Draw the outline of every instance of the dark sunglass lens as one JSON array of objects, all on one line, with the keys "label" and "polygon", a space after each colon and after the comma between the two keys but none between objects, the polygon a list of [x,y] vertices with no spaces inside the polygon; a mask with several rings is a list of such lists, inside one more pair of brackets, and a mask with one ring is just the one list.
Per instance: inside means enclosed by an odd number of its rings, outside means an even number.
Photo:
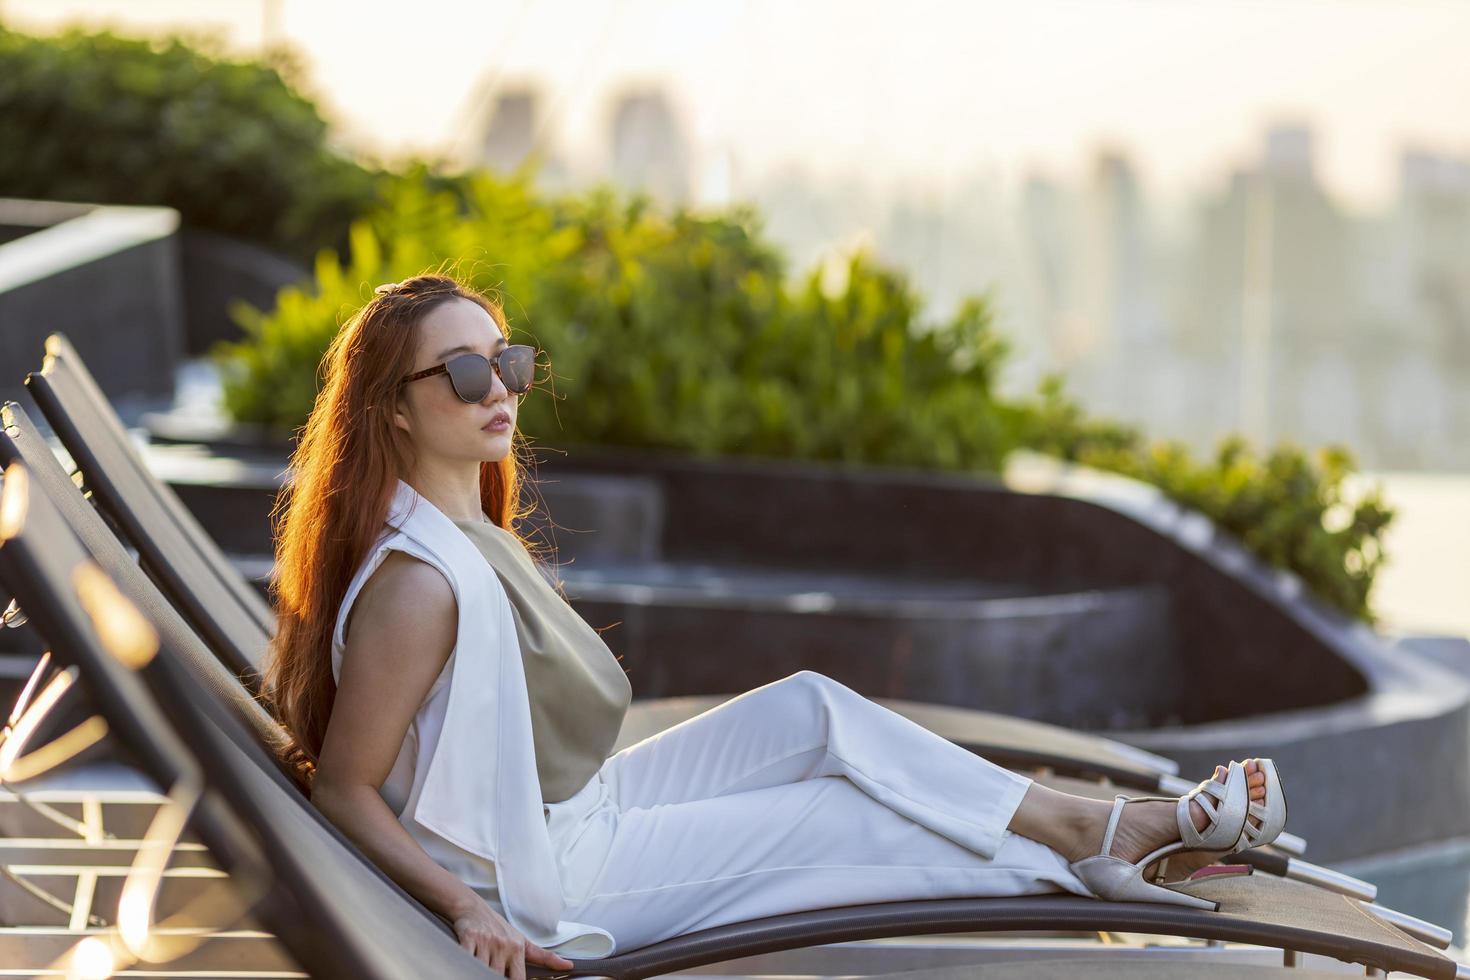
[{"label": "dark sunglass lens", "polygon": [[476,353],[468,353],[453,358],[446,363],[447,372],[456,393],[464,402],[473,403],[483,400],[492,388],[492,374],[489,362],[484,356]]},{"label": "dark sunglass lens", "polygon": [[504,349],[499,356],[498,363],[501,378],[508,390],[515,393],[523,393],[529,389],[533,382],[535,362],[535,349],[527,345],[513,345]]}]

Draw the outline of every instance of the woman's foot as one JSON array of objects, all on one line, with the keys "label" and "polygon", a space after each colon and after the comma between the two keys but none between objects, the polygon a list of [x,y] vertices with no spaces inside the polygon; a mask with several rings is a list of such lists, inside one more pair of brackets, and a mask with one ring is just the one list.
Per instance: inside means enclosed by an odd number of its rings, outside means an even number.
[{"label": "woman's foot", "polygon": [[[1098,855],[1114,806],[1113,802],[1069,794],[1032,781],[1007,826],[1007,830],[1049,846],[1070,864]],[[1142,799],[1122,806],[1109,855],[1133,864],[1160,847],[1179,840],[1178,799]],[[1187,874],[1223,855],[1223,851],[1181,851],[1170,856],[1169,877]],[[1264,799],[1266,779],[1257,760],[1252,759],[1243,764],[1250,800],[1258,802]],[[1211,825],[1209,815],[1196,799],[1188,808],[1196,830],[1202,833]],[[1229,776],[1228,767],[1217,767],[1214,777],[1223,781]],[[1199,854],[1192,862],[1185,859]],[[1152,864],[1144,872],[1155,870]]]}]

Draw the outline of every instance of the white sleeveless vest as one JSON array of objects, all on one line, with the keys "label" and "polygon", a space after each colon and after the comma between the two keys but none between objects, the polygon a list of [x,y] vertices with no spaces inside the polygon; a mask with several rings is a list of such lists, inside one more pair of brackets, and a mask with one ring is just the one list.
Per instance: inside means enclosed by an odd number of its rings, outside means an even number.
[{"label": "white sleeveless vest", "polygon": [[[355,574],[339,609],[332,644],[333,677],[340,676],[344,627],[353,601],[390,550],[401,550],[435,566],[450,583],[459,609],[456,645],[423,705],[439,709],[411,729],[386,787],[412,762],[413,769],[406,800],[388,802],[397,809],[401,804],[400,822],[423,844],[426,832],[494,865],[494,878],[505,919],[535,944],[569,955],[595,958],[607,955],[614,948],[611,935],[598,927],[561,919],[565,906],[541,798],[532,733],[529,696],[510,603],[501,581],[479,551],[449,518],[407,484],[399,480],[385,521],[387,527]],[[448,863],[431,846],[425,849],[442,864]]]}]

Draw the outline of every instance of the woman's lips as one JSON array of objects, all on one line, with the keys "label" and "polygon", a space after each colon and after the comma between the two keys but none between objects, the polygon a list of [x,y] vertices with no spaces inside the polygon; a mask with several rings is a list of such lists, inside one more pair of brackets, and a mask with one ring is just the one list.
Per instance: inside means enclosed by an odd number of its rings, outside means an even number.
[{"label": "woman's lips", "polygon": [[507,415],[502,414],[496,416],[488,423],[482,427],[485,431],[494,432],[500,432],[507,431],[510,427],[510,421]]}]

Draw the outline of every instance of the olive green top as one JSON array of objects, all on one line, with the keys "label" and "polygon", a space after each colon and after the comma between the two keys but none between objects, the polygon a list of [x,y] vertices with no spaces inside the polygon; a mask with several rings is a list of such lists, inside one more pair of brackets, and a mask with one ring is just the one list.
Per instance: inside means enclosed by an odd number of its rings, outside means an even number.
[{"label": "olive green top", "polygon": [[582,619],[542,575],[524,547],[513,534],[488,521],[454,521],[486,559],[502,583],[509,598],[522,657],[530,701],[533,742],[543,803],[560,802],[570,798],[592,778],[611,754],[631,699],[631,687],[623,668],[595,630]]}]

